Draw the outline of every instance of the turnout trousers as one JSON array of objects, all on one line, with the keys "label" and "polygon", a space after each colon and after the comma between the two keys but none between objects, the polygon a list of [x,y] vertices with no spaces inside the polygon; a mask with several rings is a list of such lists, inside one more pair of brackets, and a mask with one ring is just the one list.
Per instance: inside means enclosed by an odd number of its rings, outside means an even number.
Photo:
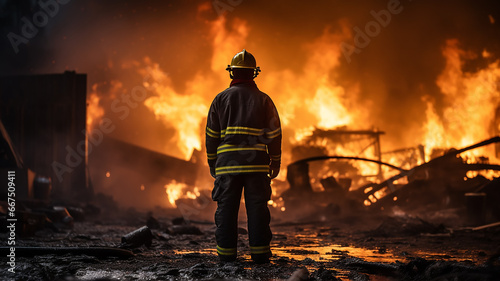
[{"label": "turnout trousers", "polygon": [[212,199],[217,202],[217,209],[215,213],[217,251],[221,261],[231,261],[236,259],[237,253],[238,229],[238,215],[242,191],[243,189],[247,216],[249,241],[252,259],[257,262],[267,262],[271,254],[269,245],[272,238],[272,233],[270,227],[270,214],[267,203],[270,199],[271,195],[270,179],[266,173],[242,173],[240,174],[228,174],[217,176],[214,184],[214,188],[212,192]]}]

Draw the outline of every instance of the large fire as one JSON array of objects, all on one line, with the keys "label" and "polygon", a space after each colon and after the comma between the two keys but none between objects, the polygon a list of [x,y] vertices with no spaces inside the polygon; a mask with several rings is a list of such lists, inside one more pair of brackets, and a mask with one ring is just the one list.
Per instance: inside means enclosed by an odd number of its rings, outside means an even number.
[{"label": "large fire", "polygon": [[[273,98],[280,114],[283,126],[297,132],[307,132],[317,127],[327,129],[332,129],[339,126],[353,125],[353,121],[364,118],[358,109],[348,107],[358,91],[356,86],[349,90],[349,96],[347,90],[337,84],[331,74],[334,69],[340,65],[341,52],[339,46],[341,41],[349,36],[346,28],[343,33],[335,34],[326,30],[323,35],[307,48],[311,51],[303,71],[295,71],[286,68],[278,72],[268,72],[257,79],[257,84]],[[154,95],[146,100],[144,104],[167,126],[174,126],[179,137],[177,144],[182,152],[185,159],[189,159],[194,148],[200,150],[203,126],[202,122],[208,110],[208,106],[212,98],[226,86],[229,81],[228,76],[224,69],[236,51],[242,49],[245,45],[249,28],[246,22],[236,19],[231,29],[226,28],[226,20],[223,16],[210,23],[213,49],[211,67],[211,71],[201,74],[196,74],[186,84],[186,94],[181,94],[176,92],[171,85],[172,81],[159,65],[145,58],[146,67],[140,70],[141,75],[153,78],[146,82],[145,86],[154,90]],[[258,63],[265,64],[265,60]]]},{"label": "large fire", "polygon": [[279,111],[283,126],[293,132],[297,132],[297,136],[291,136],[293,141],[299,141],[314,128],[331,129],[341,126],[351,126],[366,117],[353,104],[356,100],[358,89],[356,84],[349,89],[345,89],[337,83],[335,78],[332,74],[341,62],[341,56],[340,43],[351,35],[345,27],[339,33],[333,33],[327,28],[320,37],[310,44],[305,46],[307,59],[303,68],[299,70],[285,67],[282,71],[263,74],[262,81],[258,82],[273,98]]},{"label": "large fire", "polygon": [[[268,71],[257,79],[258,85],[273,98],[280,114],[283,127],[299,134],[290,137],[292,141],[301,139],[301,132],[306,135],[315,128],[331,129],[341,126],[351,126],[367,118],[363,111],[353,105],[359,90],[357,84],[348,89],[337,84],[332,74],[341,62],[340,43],[351,35],[346,27],[336,34],[327,28],[320,37],[305,47],[308,51],[307,58],[303,69],[299,70],[285,67],[280,71]],[[236,19],[232,27],[228,29],[225,17],[220,17],[210,23],[213,50],[210,70],[203,73],[196,73],[186,83],[186,90],[182,93],[177,92],[172,85],[172,80],[159,64],[147,57],[134,64],[138,68],[137,73],[146,78],[143,86],[154,93],[144,101],[144,105],[152,111],[166,126],[175,128],[178,148],[181,152],[184,159],[189,159],[193,149],[201,149],[203,126],[202,122],[208,110],[208,106],[213,97],[229,83],[228,74],[223,70],[234,54],[245,47],[249,28],[246,22]],[[96,104],[91,104],[89,110],[96,108]],[[266,61],[262,59],[258,64],[265,65]],[[89,120],[96,118],[89,114]],[[167,154],[171,153],[168,149],[164,149]]]},{"label": "large fire", "polygon": [[[340,30],[325,29],[322,35],[304,47],[305,58],[303,68],[293,69],[285,66],[279,71],[268,70],[265,66],[269,64],[265,56],[258,56],[262,49],[247,47],[247,39],[250,29],[249,24],[243,20],[233,19],[230,26],[224,16],[207,22],[211,27],[209,37],[212,44],[210,69],[200,73],[194,73],[185,83],[183,93],[175,89],[172,80],[159,64],[146,57],[138,65],[137,73],[146,78],[143,85],[153,93],[143,103],[166,128],[173,128],[179,157],[189,161],[194,150],[203,150],[204,122],[211,100],[229,84],[229,76],[224,70],[234,53],[246,48],[255,55],[263,71],[256,81],[259,87],[271,96],[279,111],[284,132],[283,167],[291,162],[290,144],[300,144],[317,129],[332,130],[340,128],[355,130],[374,130],[366,102],[358,98],[360,87],[355,83],[348,87],[337,82],[336,69],[342,64],[341,41],[352,38],[351,30],[340,23]],[[493,117],[500,99],[499,79],[500,69],[498,60],[481,69],[469,73],[463,70],[464,60],[476,56],[461,49],[457,40],[448,40],[443,47],[443,55],[446,61],[445,67],[435,81],[445,99],[443,108],[438,108],[432,97],[422,95],[422,102],[426,104],[426,121],[423,127],[424,132],[410,132],[415,136],[415,142],[406,146],[425,145],[425,161],[430,160],[433,149],[460,148],[490,138],[493,134]],[[175,207],[175,200],[191,195],[183,184],[172,182],[165,185],[170,204]],[[102,116],[99,106],[99,98],[92,92],[89,102],[89,126]],[[348,147],[324,145],[329,155],[360,156],[358,151]],[[378,174],[377,166],[361,163],[358,168],[364,174]],[[494,155],[490,147],[472,151],[477,155]],[[283,168],[279,178],[284,181],[287,172]],[[171,148],[165,147],[165,154],[172,154]],[[490,55],[485,51],[482,55],[485,59]]]},{"label": "large fire", "polygon": [[145,58],[146,68],[141,71],[143,75],[151,77],[151,80],[144,82],[146,87],[153,91],[154,95],[146,99],[143,103],[155,114],[156,118],[162,121],[166,126],[175,128],[176,134],[176,142],[180,151],[182,152],[184,159],[188,160],[193,150],[200,150],[201,146],[200,133],[199,134],[201,120],[206,114],[208,108],[198,88],[188,88],[188,94],[179,94],[173,89],[171,80],[166,73],[161,70],[159,65],[151,62],[149,58]]},{"label": "large fire", "polygon": [[[500,69],[498,61],[488,64],[485,68],[472,72],[463,72],[464,60],[476,56],[460,49],[458,40],[447,40],[443,50],[443,55],[446,59],[446,66],[436,82],[445,98],[446,105],[442,110],[442,115],[438,114],[431,101],[427,99],[427,121],[424,141],[428,156],[433,148],[460,148],[488,139],[494,135],[494,115],[500,101],[500,91],[499,87]],[[468,157],[483,155],[493,157],[495,154],[492,145],[469,152]],[[488,52],[483,52],[484,57]]]}]

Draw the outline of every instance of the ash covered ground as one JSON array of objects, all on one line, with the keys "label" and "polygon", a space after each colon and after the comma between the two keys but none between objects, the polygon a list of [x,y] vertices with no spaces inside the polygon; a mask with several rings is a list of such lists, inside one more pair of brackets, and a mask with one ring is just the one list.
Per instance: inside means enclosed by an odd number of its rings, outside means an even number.
[{"label": "ash covered ground", "polygon": [[[317,210],[303,217],[292,217],[283,212],[273,214],[272,228],[274,236],[272,243],[273,256],[269,264],[257,265],[250,260],[245,221],[240,219],[239,249],[237,262],[220,264],[215,251],[214,223],[206,219],[186,221],[173,209],[157,209],[147,212],[117,208],[110,210],[101,205],[100,213],[80,218],[67,225],[51,223],[36,231],[30,236],[17,238],[16,274],[8,273],[6,263],[2,261],[1,280],[500,280],[500,262],[499,258],[500,226],[481,228],[465,227],[456,210],[446,210],[436,213],[418,216],[402,213],[378,213],[362,211],[349,214],[333,214],[326,209]],[[151,235],[141,236],[132,243],[124,243],[123,237],[147,225]],[[7,251],[3,247],[2,260],[6,260]],[[2,240],[6,241],[8,233],[2,233]]]}]

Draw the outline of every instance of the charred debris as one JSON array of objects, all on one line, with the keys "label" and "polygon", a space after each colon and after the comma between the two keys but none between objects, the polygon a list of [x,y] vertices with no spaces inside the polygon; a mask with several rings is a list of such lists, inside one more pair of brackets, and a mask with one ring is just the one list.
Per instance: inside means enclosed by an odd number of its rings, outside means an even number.
[{"label": "charred debris", "polygon": [[[324,137],[325,133],[335,137],[360,135],[375,139],[369,144],[375,147],[375,157],[369,158],[364,157],[319,155],[303,158],[287,166],[287,181],[290,188],[281,194],[286,210],[295,208],[286,208],[286,205],[295,206],[306,205],[310,202],[315,202],[317,206],[322,206],[335,213],[365,210],[379,212],[391,213],[395,210],[408,213],[427,215],[445,210],[456,212],[462,224],[478,225],[500,221],[500,210],[498,204],[500,200],[500,185],[499,178],[487,179],[477,171],[486,171],[497,173],[500,169],[500,165],[489,163],[488,157],[477,157],[478,162],[469,163],[460,154],[489,145],[498,145],[500,140],[499,136],[459,149],[451,149],[441,155],[421,164],[415,164],[418,158],[424,159],[422,147],[395,151],[407,154],[405,163],[414,163],[411,168],[404,168],[382,161],[379,139],[381,132],[353,131],[344,132],[340,131],[327,132],[321,131],[314,135]],[[360,162],[371,163],[377,166],[370,169],[375,173],[362,175],[356,164]],[[386,173],[391,176],[384,178],[382,170],[385,168],[392,171]],[[313,188],[313,181],[322,188]],[[313,166],[315,162],[323,163]]]}]

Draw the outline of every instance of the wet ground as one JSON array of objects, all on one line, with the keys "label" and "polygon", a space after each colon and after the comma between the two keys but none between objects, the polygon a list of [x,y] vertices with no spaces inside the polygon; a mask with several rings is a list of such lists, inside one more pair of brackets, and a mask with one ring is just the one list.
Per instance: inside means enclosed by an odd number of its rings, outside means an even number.
[{"label": "wet ground", "polygon": [[[0,280],[288,280],[297,269],[306,268],[309,273],[306,278],[294,280],[494,280],[500,280],[500,261],[497,256],[500,244],[500,227],[494,227],[475,231],[458,225],[452,221],[447,224],[430,222],[411,216],[399,216],[367,213],[346,216],[319,217],[314,221],[286,220],[286,215],[276,216],[272,223],[274,236],[272,244],[273,255],[270,264],[260,265],[252,263],[249,256],[248,242],[244,221],[240,225],[238,262],[219,264],[215,251],[214,226],[208,221],[191,221],[190,225],[201,231],[197,234],[180,234],[172,230],[173,217],[166,214],[155,214],[160,228],[152,229],[153,239],[150,247],[142,246],[130,249],[135,255],[128,258],[112,257],[106,253],[96,254],[88,253],[44,253],[22,257],[20,251],[16,259],[16,275],[7,271],[6,263],[2,262]],[[146,224],[146,215],[139,212],[118,218],[97,218],[75,223],[72,229],[57,231],[46,229],[37,232],[35,236],[18,239],[17,246],[52,247],[116,247],[120,245],[122,236]],[[6,234],[2,233],[2,240],[6,241]]]}]

